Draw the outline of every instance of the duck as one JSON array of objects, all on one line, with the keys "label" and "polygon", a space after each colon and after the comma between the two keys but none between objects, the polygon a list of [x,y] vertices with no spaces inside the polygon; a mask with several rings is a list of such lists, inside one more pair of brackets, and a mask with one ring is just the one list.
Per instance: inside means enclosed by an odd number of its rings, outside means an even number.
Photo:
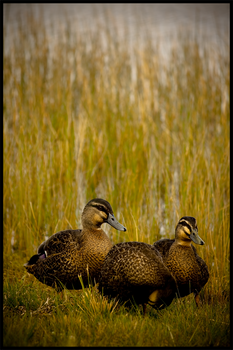
[{"label": "duck", "polygon": [[189,216],[184,216],[179,221],[175,229],[175,239],[161,239],[154,243],[153,244],[162,256],[164,263],[172,274],[176,280],[178,289],[177,293],[179,298],[181,298],[193,293],[197,307],[200,306],[201,302],[199,294],[202,289],[208,281],[209,277],[209,273],[208,268],[204,260],[198,255],[195,247],[191,243],[193,242],[198,245],[203,245],[206,243],[198,236],[198,230],[196,218]]},{"label": "duck", "polygon": [[58,291],[62,291],[65,287],[68,289],[81,289],[88,286],[92,282],[96,282],[106,255],[113,245],[111,241],[101,227],[102,223],[107,223],[119,231],[126,231],[126,228],[116,220],[111,206],[109,202],[100,198],[96,198],[89,201],[84,208],[81,217],[82,229],[67,230],[57,232],[52,235],[38,247],[37,254],[33,255],[24,266],[28,273],[32,274],[41,282],[49,286],[54,288]]},{"label": "duck", "polygon": [[101,269],[99,279],[99,283],[97,287],[100,293],[108,298],[115,298],[121,302],[124,302],[125,306],[132,305],[132,301],[139,305],[143,305],[143,313],[145,316],[147,304],[160,311],[166,306],[170,305],[176,294],[176,282],[168,268],[164,264],[161,254],[153,245],[142,242],[121,242],[113,246],[105,257],[104,263]]}]

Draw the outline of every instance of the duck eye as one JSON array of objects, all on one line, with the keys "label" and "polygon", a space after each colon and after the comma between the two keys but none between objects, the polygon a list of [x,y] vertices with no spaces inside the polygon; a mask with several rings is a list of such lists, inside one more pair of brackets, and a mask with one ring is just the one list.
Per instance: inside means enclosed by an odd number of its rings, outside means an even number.
[{"label": "duck eye", "polygon": [[98,208],[100,211],[104,211],[104,207],[102,206],[98,206]]}]

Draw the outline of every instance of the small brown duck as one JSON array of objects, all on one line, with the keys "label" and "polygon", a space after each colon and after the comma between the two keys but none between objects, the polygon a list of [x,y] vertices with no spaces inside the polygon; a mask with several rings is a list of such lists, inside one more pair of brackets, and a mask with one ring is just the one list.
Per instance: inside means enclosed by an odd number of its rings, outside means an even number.
[{"label": "small brown duck", "polygon": [[197,306],[200,304],[199,293],[209,279],[209,274],[207,265],[198,255],[195,248],[191,243],[192,242],[200,245],[204,245],[204,241],[199,237],[196,219],[193,217],[185,216],[180,219],[175,230],[175,239],[161,239],[153,244],[161,254],[164,262],[176,280],[178,288],[178,297],[183,297],[188,295],[193,292]]},{"label": "small brown duck", "polygon": [[156,248],[152,245],[141,242],[125,242],[114,245],[108,253],[100,272],[98,289],[104,295],[119,299],[126,302],[132,299],[138,304],[142,304],[144,313],[145,315],[146,303],[157,309],[161,309],[170,304],[175,296],[176,288],[176,282],[168,269],[164,264],[161,255]]},{"label": "small brown duck", "polygon": [[101,227],[102,223],[108,223],[116,229],[120,231],[126,231],[126,228],[115,219],[111,205],[107,201],[100,198],[95,198],[88,202],[83,210],[81,218],[83,229],[61,231],[54,234],[39,246],[37,254],[32,256],[28,262],[24,265],[27,271],[35,276],[39,281],[60,291],[63,289],[62,284],[68,289],[82,289],[79,276],[82,276],[84,286],[88,286],[90,279],[93,283],[97,279],[105,257],[112,246],[111,241]]}]

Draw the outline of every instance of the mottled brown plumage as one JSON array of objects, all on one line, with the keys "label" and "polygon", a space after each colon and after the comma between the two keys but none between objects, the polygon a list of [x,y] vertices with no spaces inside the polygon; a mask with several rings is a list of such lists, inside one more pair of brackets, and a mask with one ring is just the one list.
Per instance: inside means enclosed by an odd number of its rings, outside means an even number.
[{"label": "mottled brown plumage", "polygon": [[198,255],[195,247],[190,243],[192,241],[197,244],[203,245],[204,243],[198,235],[198,231],[196,221],[196,219],[192,217],[182,217],[178,223],[175,232],[175,239],[162,239],[154,243],[154,245],[162,255],[165,264],[176,279],[178,287],[178,296],[183,297],[193,292],[195,296],[196,303],[199,304],[199,299],[198,294],[207,282],[209,277],[208,269],[206,264]]},{"label": "mottled brown plumage", "polygon": [[123,301],[127,301],[132,298],[138,304],[147,304],[147,303],[156,308],[162,308],[171,303],[175,295],[176,289],[175,281],[168,269],[164,264],[160,253],[152,245],[140,242],[127,242],[114,245],[108,253],[106,257],[100,273],[99,284],[98,288],[105,296],[116,297]]},{"label": "mottled brown plumage", "polygon": [[123,231],[127,231],[115,218],[110,204],[106,201],[100,198],[96,198],[88,202],[83,211],[82,216],[82,230],[71,230],[61,231],[54,234],[39,246],[37,255],[32,256],[28,263],[24,265],[28,272],[34,275],[40,281],[59,290],[63,289],[60,282],[69,289],[73,288],[78,289],[82,288],[79,278],[81,276],[85,287],[88,285],[90,280],[93,282],[97,279],[105,257],[112,246],[110,239],[101,228],[102,223],[106,222],[117,229]]}]

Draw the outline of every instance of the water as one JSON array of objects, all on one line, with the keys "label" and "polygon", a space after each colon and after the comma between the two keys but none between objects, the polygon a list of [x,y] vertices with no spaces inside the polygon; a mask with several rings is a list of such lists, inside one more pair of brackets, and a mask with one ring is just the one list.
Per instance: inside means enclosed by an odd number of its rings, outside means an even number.
[{"label": "water", "polygon": [[110,30],[116,27],[120,38],[128,39],[129,46],[136,44],[142,45],[149,33],[155,45],[159,39],[161,46],[162,53],[165,57],[168,55],[171,43],[177,40],[179,31],[186,33],[192,37],[197,38],[201,45],[216,50],[221,50],[221,46],[223,41],[229,42],[229,33],[230,5],[225,3],[221,4],[202,4],[197,4],[4,4],[4,24],[5,28],[4,35],[4,49],[8,49],[13,35],[17,32],[17,22],[20,17],[26,27],[27,26],[28,18],[32,14],[37,18],[42,15],[44,23],[49,33],[51,39],[51,43],[61,38],[61,31],[65,31],[66,18],[70,20],[72,24],[72,31],[79,34],[87,36],[88,31],[96,31],[98,25],[107,26]]}]

